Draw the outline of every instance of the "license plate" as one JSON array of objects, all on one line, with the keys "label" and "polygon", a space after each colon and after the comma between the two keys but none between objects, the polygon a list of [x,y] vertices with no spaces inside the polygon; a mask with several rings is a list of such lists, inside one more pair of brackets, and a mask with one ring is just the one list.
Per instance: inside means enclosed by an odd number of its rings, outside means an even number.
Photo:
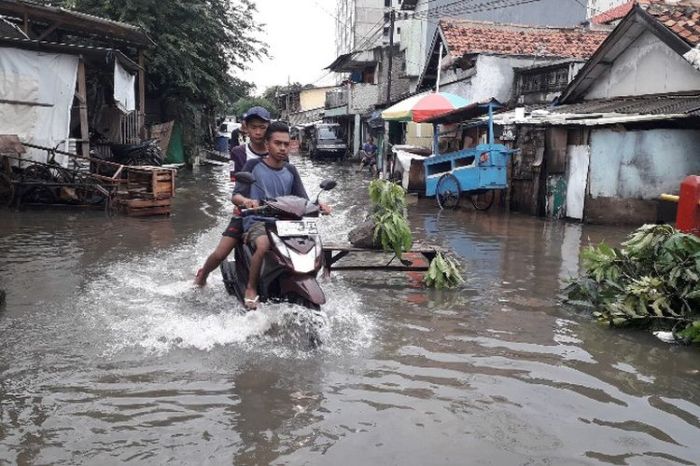
[{"label": "license plate", "polygon": [[277,234],[281,237],[298,236],[317,235],[318,233],[316,221],[305,220],[301,221],[276,221]]}]

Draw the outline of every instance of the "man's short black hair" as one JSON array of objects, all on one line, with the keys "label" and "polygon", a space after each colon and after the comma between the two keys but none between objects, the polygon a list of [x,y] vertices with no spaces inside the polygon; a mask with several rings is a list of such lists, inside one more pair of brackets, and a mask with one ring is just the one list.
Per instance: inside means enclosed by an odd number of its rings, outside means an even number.
[{"label": "man's short black hair", "polygon": [[265,134],[265,141],[269,141],[274,133],[284,133],[289,134],[290,130],[288,125],[282,122],[276,121],[278,122],[272,122],[268,127]]}]

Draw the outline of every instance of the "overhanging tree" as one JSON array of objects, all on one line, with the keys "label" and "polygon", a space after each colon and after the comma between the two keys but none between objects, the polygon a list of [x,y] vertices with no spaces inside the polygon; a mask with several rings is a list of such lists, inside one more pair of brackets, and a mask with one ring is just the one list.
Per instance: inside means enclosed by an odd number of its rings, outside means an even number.
[{"label": "overhanging tree", "polygon": [[233,76],[232,72],[243,70],[246,64],[267,54],[267,47],[254,36],[262,30],[255,19],[256,7],[250,0],[170,0],[166,2],[158,0],[65,0],[63,5],[77,10],[141,26],[155,42],[155,46],[146,51],[148,87],[149,91],[163,97],[174,97],[189,105],[202,105],[219,110],[246,94],[252,85]]}]

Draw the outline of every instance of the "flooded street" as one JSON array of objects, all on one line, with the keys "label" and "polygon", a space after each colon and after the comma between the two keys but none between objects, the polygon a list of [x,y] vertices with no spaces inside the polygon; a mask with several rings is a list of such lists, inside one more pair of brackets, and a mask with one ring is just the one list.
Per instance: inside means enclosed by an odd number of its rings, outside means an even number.
[{"label": "flooded street", "polygon": [[[465,284],[457,291],[424,290],[413,276],[354,273],[338,274],[322,285],[327,296],[322,348],[311,352],[284,331],[296,325],[290,305],[264,305],[261,311],[242,315],[238,304],[226,292],[217,270],[204,290],[195,290],[190,281],[228,223],[230,185],[227,169],[208,167],[180,174],[172,217],[159,219],[109,218],[99,211],[0,211],[0,288],[7,290],[7,305],[0,313],[0,464],[323,464],[347,465],[362,464],[440,465],[455,464],[695,464],[700,461],[700,368],[698,348],[665,345],[646,333],[605,329],[585,315],[559,304],[559,289],[578,269],[580,249],[591,241],[620,242],[629,229],[550,222],[528,216],[464,211],[439,213],[434,200],[422,200],[408,212],[416,237],[448,248],[465,267]],[[321,220],[324,241],[341,241],[365,213],[368,178],[349,166],[319,165],[296,158],[308,191],[315,194],[322,178],[336,177],[340,185],[325,198],[334,206],[334,216]]]}]

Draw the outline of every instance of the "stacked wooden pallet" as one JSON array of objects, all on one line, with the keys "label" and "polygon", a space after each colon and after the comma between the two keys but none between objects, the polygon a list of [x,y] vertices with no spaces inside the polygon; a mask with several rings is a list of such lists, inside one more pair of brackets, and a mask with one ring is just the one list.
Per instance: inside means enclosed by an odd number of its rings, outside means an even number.
[{"label": "stacked wooden pallet", "polygon": [[175,186],[176,170],[149,166],[140,166],[138,167],[126,167],[126,192],[122,194],[120,201],[127,215],[132,216],[170,215],[172,199],[175,195]]}]

